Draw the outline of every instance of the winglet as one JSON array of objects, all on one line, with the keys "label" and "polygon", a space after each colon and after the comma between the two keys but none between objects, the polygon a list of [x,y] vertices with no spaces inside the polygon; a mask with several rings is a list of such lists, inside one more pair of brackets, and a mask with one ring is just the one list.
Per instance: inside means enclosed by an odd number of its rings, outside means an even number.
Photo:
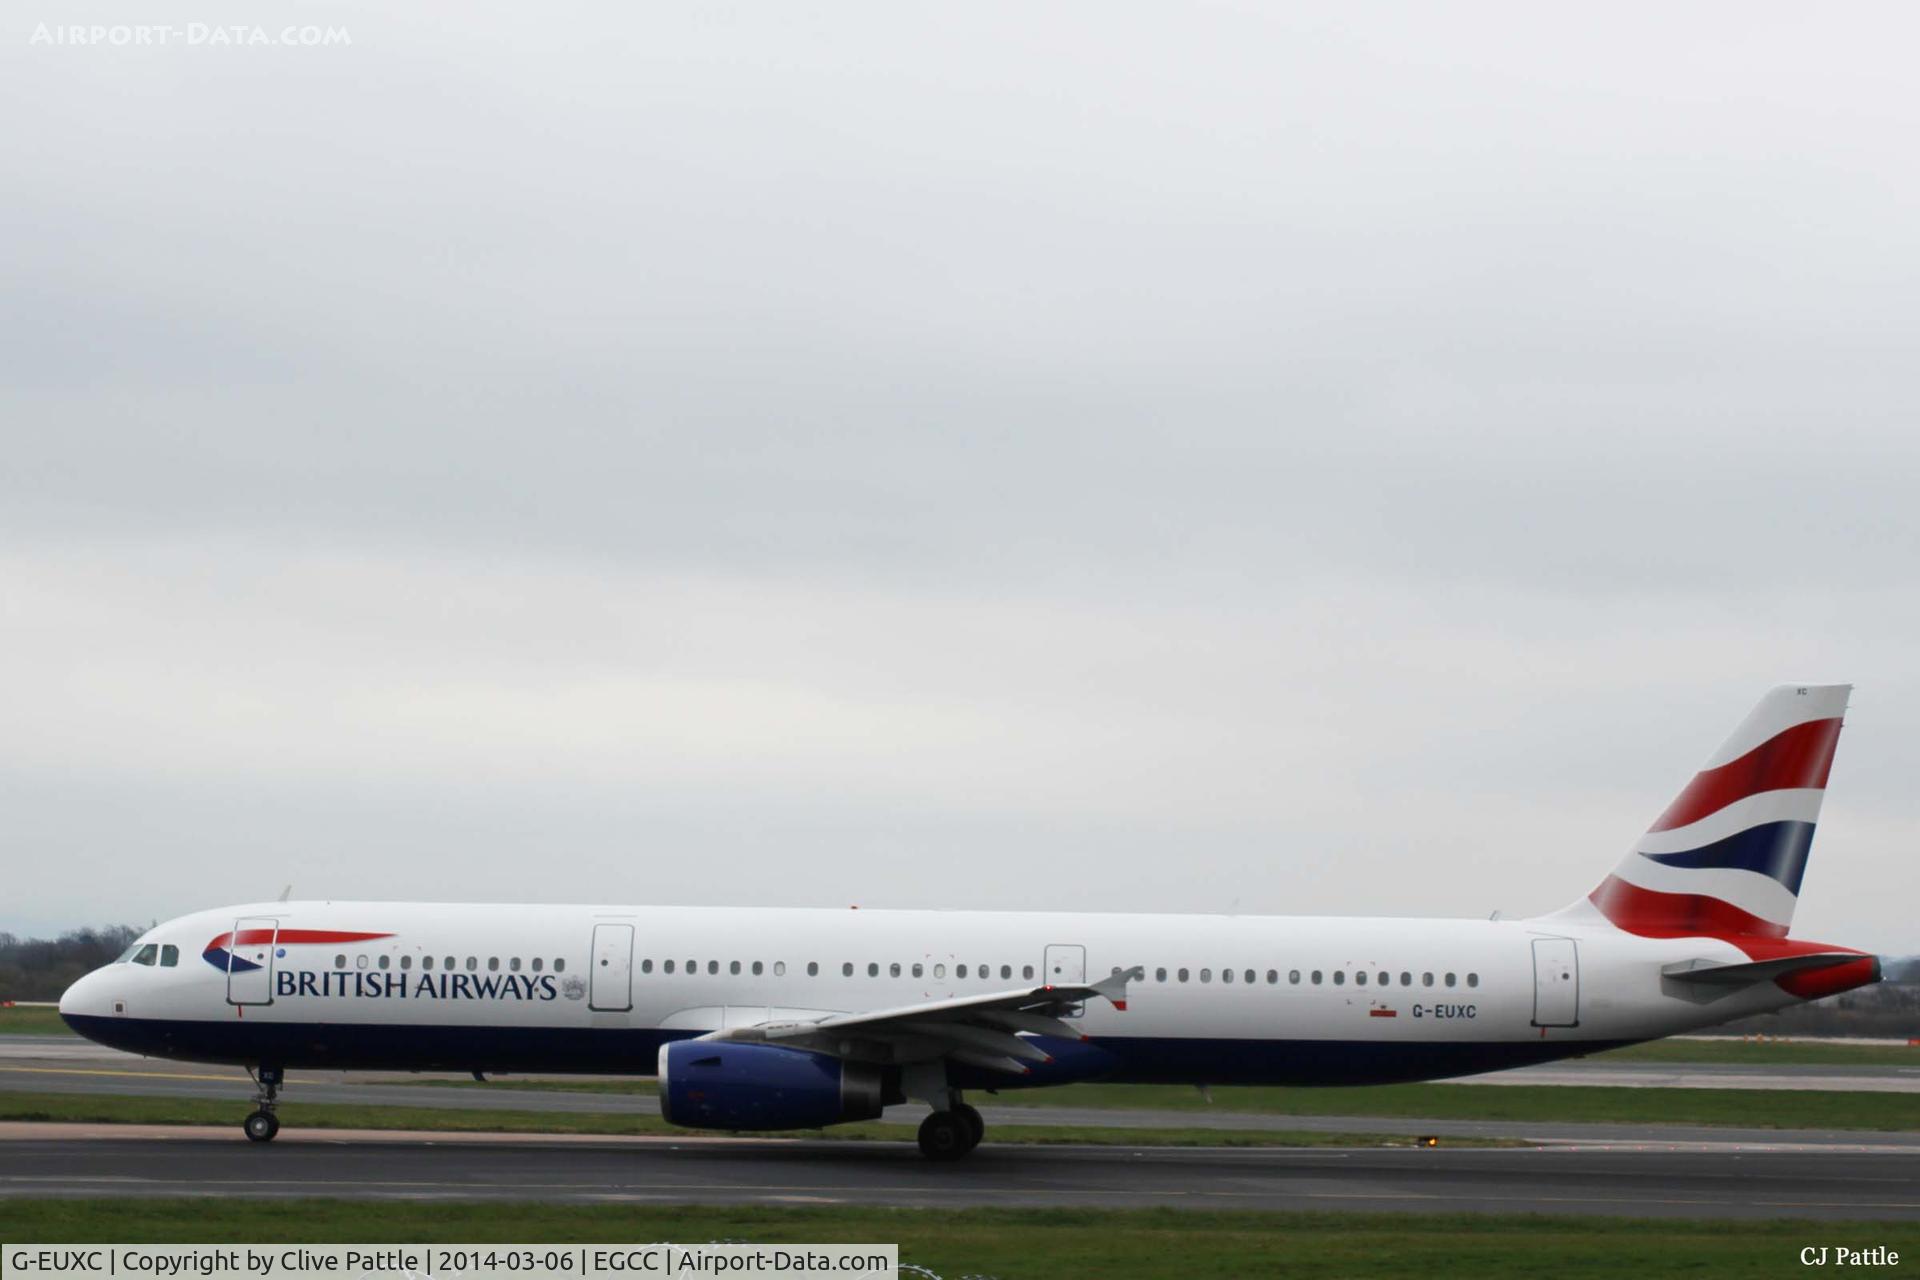
[{"label": "winglet", "polygon": [[1129,969],[1114,973],[1107,978],[1090,985],[1092,990],[1110,1001],[1117,1010],[1124,1012],[1127,1008],[1127,987],[1131,980],[1144,980],[1145,970],[1143,966],[1135,966]]}]

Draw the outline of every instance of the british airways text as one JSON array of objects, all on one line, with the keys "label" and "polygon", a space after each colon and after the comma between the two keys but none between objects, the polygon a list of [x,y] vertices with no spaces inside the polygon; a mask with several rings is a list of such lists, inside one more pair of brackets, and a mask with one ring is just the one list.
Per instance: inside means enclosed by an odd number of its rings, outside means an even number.
[{"label": "british airways text", "polygon": [[281,969],[275,971],[275,997],[313,996],[397,999],[401,998],[451,1000],[499,999],[529,1001],[552,1001],[559,995],[552,975],[476,974],[449,973],[413,975],[357,971],[293,971]]}]

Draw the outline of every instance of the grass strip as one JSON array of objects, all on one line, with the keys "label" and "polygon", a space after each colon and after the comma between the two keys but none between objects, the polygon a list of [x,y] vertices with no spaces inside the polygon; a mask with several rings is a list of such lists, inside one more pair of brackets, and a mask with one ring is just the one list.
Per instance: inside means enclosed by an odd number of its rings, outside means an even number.
[{"label": "grass strip", "polygon": [[116,1199],[16,1199],[6,1202],[6,1242],[384,1243],[717,1241],[898,1243],[902,1260],[945,1276],[996,1277],[1000,1280],[1147,1280],[1160,1277],[1469,1277],[1486,1280],[1540,1276],[1778,1276],[1800,1271],[1799,1250],[1807,1244],[1884,1243],[1907,1257],[1920,1256],[1920,1224],[1877,1222],[1716,1221],[1515,1215],[1234,1212],[1199,1210],[785,1208],[436,1202],[429,1213],[416,1204],[388,1201],[298,1199],[265,1201]]},{"label": "grass strip", "polygon": [[[1759,1128],[1920,1129],[1920,1094],[1825,1090],[1775,1090],[1435,1084],[1319,1088],[1215,1087],[1210,1102],[1193,1088],[1175,1086],[1082,1084],[975,1096],[974,1101],[1044,1112],[1047,1108],[1141,1109],[1192,1113],[1200,1124],[1208,1111],[1307,1116],[1362,1116],[1388,1118],[1570,1123],[1662,1124]],[[501,1079],[481,1085],[471,1081],[409,1081],[418,1085],[653,1096],[656,1092],[654,1080],[553,1080]]]}]

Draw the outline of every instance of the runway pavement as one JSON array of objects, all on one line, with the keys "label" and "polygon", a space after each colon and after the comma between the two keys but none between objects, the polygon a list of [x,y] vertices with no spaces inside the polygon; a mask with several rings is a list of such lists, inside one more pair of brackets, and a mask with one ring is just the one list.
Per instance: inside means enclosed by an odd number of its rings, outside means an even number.
[{"label": "runway pavement", "polygon": [[984,1147],[959,1164],[931,1165],[908,1144],[663,1138],[618,1140],[326,1134],[288,1130],[272,1145],[173,1131],[136,1135],[75,1127],[0,1126],[0,1196],[210,1196],[267,1200],[298,1196],[432,1200],[533,1200],[552,1203],[850,1204],[925,1207],[1077,1205],[1134,1208],[1351,1209],[1415,1213],[1533,1212],[1668,1217],[1920,1220],[1920,1155],[1905,1153],[1597,1150],[1579,1147],[1520,1150],[1240,1150]]},{"label": "runway pavement", "polygon": [[[1810,1147],[1920,1151],[1920,1133],[1591,1123],[1420,1120],[1363,1116],[1296,1116],[1225,1109],[1165,1110],[1021,1105],[976,1098],[989,1125],[1040,1124],[1075,1127],[1204,1128],[1238,1131],[1299,1131],[1484,1138],[1697,1149]],[[207,1099],[232,1101],[236,1125],[249,1106],[253,1086],[238,1068],[140,1058],[65,1037],[0,1036],[0,1090]],[[546,1113],[658,1116],[658,1102],[649,1094],[593,1093],[455,1086],[456,1076],[373,1076],[332,1072],[297,1072],[289,1078],[288,1100],[458,1110],[501,1110]],[[916,1124],[925,1109],[908,1105],[888,1111],[890,1121]]]}]

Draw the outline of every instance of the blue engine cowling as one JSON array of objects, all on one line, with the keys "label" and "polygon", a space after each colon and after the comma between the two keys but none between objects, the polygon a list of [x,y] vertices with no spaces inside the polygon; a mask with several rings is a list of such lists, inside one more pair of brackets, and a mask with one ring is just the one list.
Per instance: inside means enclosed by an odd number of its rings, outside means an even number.
[{"label": "blue engine cowling", "polygon": [[812,1128],[848,1121],[878,1118],[887,1099],[882,1068],[842,1061],[822,1055],[761,1044],[682,1040],[662,1045],[658,1059],[659,1097],[663,1117],[671,1123],[688,1127],[734,1130]]}]

